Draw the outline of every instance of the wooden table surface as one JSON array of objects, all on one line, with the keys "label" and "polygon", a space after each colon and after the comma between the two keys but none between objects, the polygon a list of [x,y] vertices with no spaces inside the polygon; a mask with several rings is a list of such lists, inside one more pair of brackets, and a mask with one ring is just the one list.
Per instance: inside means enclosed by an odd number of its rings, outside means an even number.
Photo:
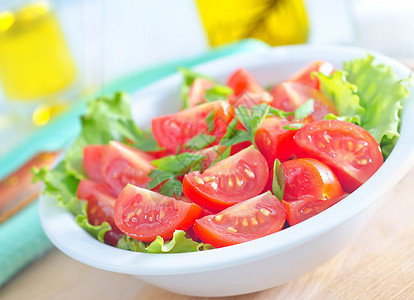
[{"label": "wooden table surface", "polygon": [[[393,190],[381,201],[373,218],[354,244],[326,263],[309,273],[289,283],[260,292],[242,296],[230,297],[228,299],[414,299],[414,167]],[[0,290],[0,299],[24,299],[28,297],[33,300],[38,299],[156,299],[193,299],[190,297],[174,294],[149,285],[129,275],[122,275],[96,269],[82,264],[68,257],[56,249],[52,251],[23,270]]]}]

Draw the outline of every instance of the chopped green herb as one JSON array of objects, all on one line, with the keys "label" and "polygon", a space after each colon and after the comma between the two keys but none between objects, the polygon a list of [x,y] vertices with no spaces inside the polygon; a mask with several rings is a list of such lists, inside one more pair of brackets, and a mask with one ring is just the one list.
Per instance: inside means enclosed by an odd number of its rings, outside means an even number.
[{"label": "chopped green herb", "polygon": [[229,87],[217,84],[213,87],[205,91],[205,94],[204,99],[208,102],[210,102],[220,100],[226,100],[229,95],[233,94],[233,90]]},{"label": "chopped green herb", "polygon": [[292,123],[294,124],[289,124],[285,126],[281,127],[287,130],[297,130],[303,127],[305,125],[301,123]]},{"label": "chopped green herb", "polygon": [[298,121],[305,118],[310,115],[314,112],[314,101],[313,99],[309,99],[297,108],[294,112],[295,121]]},{"label": "chopped green herb", "polygon": [[215,110],[213,110],[207,115],[206,120],[206,121],[208,128],[209,132],[212,133],[214,131],[215,127],[215,121],[214,123],[215,117]]},{"label": "chopped green herb", "polygon": [[281,162],[277,159],[275,159],[274,163],[273,174],[272,191],[275,196],[281,201],[283,200],[285,181],[284,171]]},{"label": "chopped green herb", "polygon": [[209,145],[216,141],[217,137],[215,136],[210,135],[206,134],[198,134],[184,144],[184,148],[188,148],[190,150],[199,150],[203,149]]},{"label": "chopped green herb", "polygon": [[152,161],[152,164],[158,168],[151,171],[148,175],[152,179],[147,183],[147,187],[151,189],[159,185],[161,185],[159,192],[164,195],[172,197],[178,197],[182,195],[182,183],[176,177],[181,176],[191,170],[201,169],[201,164],[205,157],[204,156],[192,153],[180,153],[182,154],[168,156]]}]

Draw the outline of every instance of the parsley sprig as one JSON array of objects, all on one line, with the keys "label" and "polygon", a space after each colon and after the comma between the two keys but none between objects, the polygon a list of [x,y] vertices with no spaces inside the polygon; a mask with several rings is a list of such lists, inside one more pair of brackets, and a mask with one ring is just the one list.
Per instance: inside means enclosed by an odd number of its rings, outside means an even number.
[{"label": "parsley sprig", "polygon": [[[236,116],[230,123],[227,128],[226,133],[221,140],[220,144],[228,147],[239,143],[245,141],[249,141],[255,146],[255,135],[260,125],[269,113],[270,106],[266,104],[260,104],[252,107],[250,112],[245,106],[240,106],[235,109]],[[241,123],[242,123],[246,130],[236,129],[239,119]]]},{"label": "parsley sprig", "polygon": [[152,178],[147,184],[147,189],[152,189],[159,185],[161,185],[159,193],[171,197],[180,197],[182,194],[182,184],[178,177],[183,175],[190,171],[200,170],[205,156],[200,155],[193,153],[189,153],[185,152],[178,155],[174,155],[168,156],[152,161],[152,164],[157,168],[151,171],[148,176]]}]

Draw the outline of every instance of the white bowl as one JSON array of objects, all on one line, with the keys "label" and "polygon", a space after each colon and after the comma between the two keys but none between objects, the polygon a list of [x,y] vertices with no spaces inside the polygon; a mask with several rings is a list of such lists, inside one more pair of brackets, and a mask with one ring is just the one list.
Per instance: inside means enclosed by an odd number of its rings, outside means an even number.
[{"label": "white bowl", "polygon": [[[271,235],[249,242],[233,246],[196,253],[172,254],[151,254],[137,253],[119,249],[101,243],[89,236],[84,230],[77,226],[72,215],[57,205],[55,199],[43,196],[40,202],[40,215],[43,227],[50,240],[62,251],[76,260],[100,269],[134,275],[147,282],[173,292],[197,296],[225,296],[249,293],[276,286],[301,276],[333,257],[350,244],[362,230],[369,214],[375,211],[372,206],[403,177],[414,162],[414,95],[411,95],[404,110],[400,139],[390,156],[380,169],[365,183],[348,197],[325,211],[301,223]],[[342,67],[342,62],[357,57],[365,57],[367,52],[361,49],[333,46],[292,46],[275,48],[257,53],[241,54],[213,61],[199,66],[196,70],[224,81],[230,73],[239,67],[244,67],[249,71],[265,86],[286,78],[311,60],[322,59],[331,62],[337,67]],[[139,125],[148,125],[151,117],[172,112],[180,107],[179,88],[181,77],[178,73],[148,87],[132,95],[133,99],[133,113]],[[372,52],[378,61],[391,66],[400,78],[407,78],[410,73],[408,68],[392,59]]]}]

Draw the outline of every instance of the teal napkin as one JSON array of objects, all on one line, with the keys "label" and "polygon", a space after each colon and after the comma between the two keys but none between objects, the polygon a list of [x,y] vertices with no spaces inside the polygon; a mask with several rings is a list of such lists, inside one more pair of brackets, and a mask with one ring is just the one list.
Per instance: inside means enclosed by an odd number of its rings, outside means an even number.
[{"label": "teal napkin", "polygon": [[[43,231],[40,222],[38,211],[38,202],[36,201],[0,225],[0,287],[25,266],[49,250],[52,246]],[[0,159],[0,179],[6,176],[35,154],[41,151],[51,151],[61,149],[80,132],[79,116],[85,112],[86,106],[86,101],[79,101],[69,112],[40,129],[12,151]],[[135,73],[120,79],[105,87],[91,98],[120,90],[131,93],[151,83],[175,72],[178,66],[190,67],[214,59],[237,53],[252,51],[263,51],[269,48],[267,44],[254,40],[244,40],[244,41],[215,49],[203,55],[189,59],[166,64]]]}]

